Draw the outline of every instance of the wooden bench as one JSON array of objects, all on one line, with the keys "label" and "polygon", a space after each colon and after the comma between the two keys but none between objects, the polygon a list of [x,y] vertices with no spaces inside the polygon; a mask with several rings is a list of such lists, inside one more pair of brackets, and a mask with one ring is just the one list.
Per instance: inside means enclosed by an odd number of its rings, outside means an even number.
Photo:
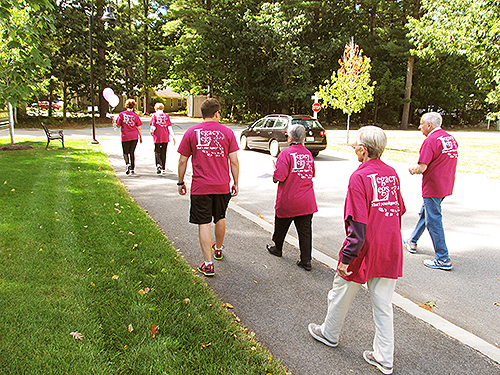
[{"label": "wooden bench", "polygon": [[45,132],[47,137],[47,142],[46,149],[47,149],[51,140],[60,140],[62,144],[62,148],[64,148],[64,135],[62,130],[52,131],[47,128],[42,122],[41,125]]}]

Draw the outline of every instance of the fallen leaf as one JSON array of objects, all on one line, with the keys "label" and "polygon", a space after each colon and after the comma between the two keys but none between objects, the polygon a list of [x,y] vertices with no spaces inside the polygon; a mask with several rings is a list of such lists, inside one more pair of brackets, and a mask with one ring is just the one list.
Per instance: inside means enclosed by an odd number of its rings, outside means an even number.
[{"label": "fallen leaf", "polygon": [[222,307],[231,309],[235,308],[229,303],[224,303],[222,306]]},{"label": "fallen leaf", "polygon": [[130,323],[128,326],[128,331],[130,332],[134,331],[133,327]]},{"label": "fallen leaf", "polygon": [[79,340],[83,340],[84,336],[81,333],[77,332],[71,332],[70,335],[71,335],[75,338],[73,339]]},{"label": "fallen leaf", "polygon": [[185,298],[183,301],[186,303],[189,303],[190,301],[190,299],[189,298]]},{"label": "fallen leaf", "polygon": [[95,284],[93,282],[89,283],[93,286],[95,286]]},{"label": "fallen leaf", "polygon": [[494,305],[499,306],[500,306],[500,302],[495,302]]},{"label": "fallen leaf", "polygon": [[141,295],[144,295],[145,293],[146,292],[142,289],[137,292]]},{"label": "fallen leaf", "polygon": [[437,304],[433,301],[429,301],[424,304],[430,307],[433,308],[437,307]]},{"label": "fallen leaf", "polygon": [[255,279],[254,282],[255,283],[257,284],[258,283]]},{"label": "fallen leaf", "polygon": [[129,231],[128,234],[130,235],[134,235],[134,233]]},{"label": "fallen leaf", "polygon": [[203,343],[201,345],[201,349],[205,349],[204,348],[209,346],[212,344],[210,343],[207,344]]},{"label": "fallen leaf", "polygon": [[116,280],[120,277],[117,275],[113,275],[112,278],[114,280]]},{"label": "fallen leaf", "polygon": [[128,345],[125,345],[124,348],[124,350],[127,350],[128,349]]},{"label": "fallen leaf", "polygon": [[158,327],[155,323],[154,325],[153,323],[151,331],[152,338],[155,338],[155,336],[159,331],[159,325]]},{"label": "fallen leaf", "polygon": [[256,214],[256,216],[262,219],[264,219],[262,215],[258,214]]}]

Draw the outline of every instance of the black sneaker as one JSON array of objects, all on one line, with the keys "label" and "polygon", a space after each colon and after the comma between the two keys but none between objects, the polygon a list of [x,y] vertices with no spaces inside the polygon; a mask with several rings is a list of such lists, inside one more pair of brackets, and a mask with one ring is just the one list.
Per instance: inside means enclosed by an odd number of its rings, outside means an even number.
[{"label": "black sneaker", "polygon": [[270,254],[275,255],[273,256],[281,257],[282,255],[282,251],[277,250],[276,246],[271,246],[270,244],[266,244],[266,248]]},{"label": "black sneaker", "polygon": [[296,264],[300,267],[304,268],[306,271],[310,271],[312,269],[311,262],[312,261],[307,261],[298,260]]},{"label": "black sneaker", "polygon": [[157,165],[157,169],[156,173],[159,174],[163,173],[162,172],[161,167],[160,165]]},{"label": "black sneaker", "polygon": [[128,163],[126,170],[126,175],[129,175],[131,170],[131,168],[129,164]]}]

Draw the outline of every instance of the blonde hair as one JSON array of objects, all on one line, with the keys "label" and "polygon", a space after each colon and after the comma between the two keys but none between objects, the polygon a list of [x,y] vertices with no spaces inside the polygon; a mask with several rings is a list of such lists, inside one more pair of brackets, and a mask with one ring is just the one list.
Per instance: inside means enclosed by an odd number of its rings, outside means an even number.
[{"label": "blonde hair", "polygon": [[157,102],[154,107],[155,110],[164,110],[164,106],[163,103]]}]

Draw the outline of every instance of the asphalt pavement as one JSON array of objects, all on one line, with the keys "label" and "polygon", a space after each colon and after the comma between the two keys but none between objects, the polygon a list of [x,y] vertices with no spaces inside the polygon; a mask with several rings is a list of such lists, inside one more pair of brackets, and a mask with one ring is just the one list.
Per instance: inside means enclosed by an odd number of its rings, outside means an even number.
[{"label": "asphalt pavement", "polygon": [[[216,277],[205,279],[222,301],[233,304],[235,313],[246,327],[255,332],[258,340],[294,374],[378,374],[378,370],[367,364],[362,357],[363,350],[371,349],[374,329],[368,292],[362,289],[354,301],[343,328],[338,348],[329,348],[311,338],[306,327],[311,322],[322,323],[326,312],[328,291],[332,283],[337,252],[343,238],[342,211],[348,177],[358,165],[353,156],[324,151],[316,160],[315,187],[319,208],[313,223],[314,256],[313,270],[308,272],[294,265],[299,256],[292,230],[281,259],[268,254],[264,247],[271,239],[275,186],[271,181],[272,159],[267,153],[242,150],[239,154],[242,173],[239,196],[233,199],[228,210],[224,258],[215,264]],[[445,199],[443,206],[447,239],[455,269],[450,272],[426,269],[421,261],[433,256],[431,241],[424,236],[419,244],[421,253],[404,255],[404,276],[398,281],[397,294],[394,299],[395,349],[394,374],[500,374],[500,308],[492,303],[500,301],[500,256],[495,234],[500,223],[497,194],[500,187],[500,181],[458,173],[454,195]],[[101,147],[108,155],[117,174],[134,198],[149,214],[194,269],[202,260],[196,226],[188,223],[189,197],[178,196],[176,171],[178,158],[176,147],[170,143],[167,158],[168,174],[158,176],[154,166],[153,143],[147,128],[148,119],[144,119],[144,143],[137,148],[136,176],[126,176],[118,132],[110,128],[97,130]],[[409,234],[416,222],[421,203],[420,181],[409,176],[404,165],[389,163],[397,169],[402,181],[403,194],[408,211],[403,220],[403,235]],[[179,142],[184,130],[197,119],[172,118]],[[433,314],[417,305],[432,300],[438,305]],[[89,129],[78,131],[65,131],[66,136],[89,136]],[[242,127],[233,127],[237,134]],[[186,181],[190,184],[189,169]],[[323,180],[319,175],[329,176]]]}]

